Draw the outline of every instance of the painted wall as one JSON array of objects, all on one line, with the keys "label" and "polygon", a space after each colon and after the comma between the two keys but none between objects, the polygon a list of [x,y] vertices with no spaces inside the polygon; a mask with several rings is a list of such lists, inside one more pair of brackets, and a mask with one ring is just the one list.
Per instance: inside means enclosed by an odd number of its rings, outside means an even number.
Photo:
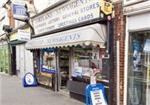
[{"label": "painted wall", "polygon": [[17,74],[20,78],[24,78],[22,77],[26,74],[25,73],[29,72],[33,73],[33,57],[32,53],[28,50],[25,49],[25,44],[19,44],[21,45],[17,45],[16,48],[16,62],[17,70]]}]

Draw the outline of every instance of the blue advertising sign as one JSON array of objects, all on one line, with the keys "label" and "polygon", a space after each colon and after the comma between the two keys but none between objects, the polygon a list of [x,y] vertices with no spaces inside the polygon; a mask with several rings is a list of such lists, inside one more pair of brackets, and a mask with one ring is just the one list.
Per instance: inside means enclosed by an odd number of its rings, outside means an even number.
[{"label": "blue advertising sign", "polygon": [[29,73],[26,73],[23,79],[23,86],[26,87],[33,87],[37,86],[37,82],[35,77],[32,73],[28,72]]},{"label": "blue advertising sign", "polygon": [[16,4],[16,3],[12,5],[13,11],[13,17],[18,20],[23,20],[23,21],[27,19],[28,19],[27,11],[27,7],[26,9],[25,4]]},{"label": "blue advertising sign", "polygon": [[104,89],[104,85],[102,84],[89,84],[88,86],[87,84],[86,91],[86,105],[108,105],[106,101]]},{"label": "blue advertising sign", "polygon": [[41,66],[41,72],[52,73],[53,74],[57,72],[56,67],[56,60],[55,49],[49,49],[51,48],[47,49],[42,49],[42,53]]}]

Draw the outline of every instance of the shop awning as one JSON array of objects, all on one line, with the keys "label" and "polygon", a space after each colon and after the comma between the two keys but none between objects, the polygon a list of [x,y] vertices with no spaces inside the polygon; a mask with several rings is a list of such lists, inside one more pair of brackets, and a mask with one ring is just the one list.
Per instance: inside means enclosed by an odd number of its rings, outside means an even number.
[{"label": "shop awning", "polygon": [[26,43],[26,48],[29,49],[36,49],[47,48],[64,47],[72,46],[83,45],[91,45],[91,43],[94,47],[95,46],[99,45],[100,47],[104,47],[104,44],[106,40],[106,26],[102,24],[93,24],[95,25],[91,25],[83,27],[70,30],[53,34],[48,35],[36,38],[34,38]]}]

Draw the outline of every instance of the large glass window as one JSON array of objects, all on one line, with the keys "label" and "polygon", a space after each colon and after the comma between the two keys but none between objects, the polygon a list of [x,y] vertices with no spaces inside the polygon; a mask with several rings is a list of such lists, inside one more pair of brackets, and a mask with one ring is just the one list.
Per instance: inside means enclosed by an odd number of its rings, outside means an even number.
[{"label": "large glass window", "polygon": [[136,32],[130,33],[129,42],[129,52],[128,57],[129,55],[128,64],[128,101],[128,105],[150,105],[150,95],[149,97],[150,91],[150,87],[149,89],[150,83],[150,31],[145,31],[141,32]]},{"label": "large glass window", "polygon": [[72,76],[75,77],[82,77],[80,78],[86,77],[90,77],[92,71],[94,74],[99,73],[102,71],[102,59],[100,59],[100,57],[99,48],[93,47],[94,48],[90,47],[83,48],[81,47],[76,47],[75,49],[74,47],[73,61],[73,65]]}]

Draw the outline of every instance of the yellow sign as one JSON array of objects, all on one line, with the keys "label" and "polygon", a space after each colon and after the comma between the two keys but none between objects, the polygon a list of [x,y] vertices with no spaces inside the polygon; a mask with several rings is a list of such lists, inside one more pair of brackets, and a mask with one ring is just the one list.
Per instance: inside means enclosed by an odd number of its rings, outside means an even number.
[{"label": "yellow sign", "polygon": [[17,32],[13,32],[15,33],[10,34],[10,41],[18,40],[17,39]]},{"label": "yellow sign", "polygon": [[108,2],[104,0],[100,0],[101,6],[101,11],[106,15],[110,15],[112,12],[112,7],[113,9],[112,3]]},{"label": "yellow sign", "polygon": [[[10,41],[13,41],[18,39],[18,30],[17,32],[11,33],[10,36]],[[30,28],[25,28],[24,31],[30,32]]]}]

